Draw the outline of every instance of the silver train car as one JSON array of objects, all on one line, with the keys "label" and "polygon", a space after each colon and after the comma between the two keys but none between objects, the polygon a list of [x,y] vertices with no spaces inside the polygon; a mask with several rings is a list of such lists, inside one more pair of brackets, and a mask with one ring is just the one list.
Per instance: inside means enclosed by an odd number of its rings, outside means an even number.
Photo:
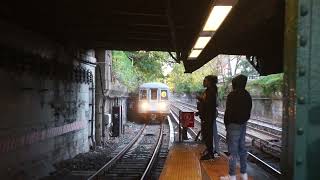
[{"label": "silver train car", "polygon": [[150,82],[152,83],[146,83],[142,84],[139,88],[138,109],[138,113],[140,117],[142,117],[144,121],[164,121],[169,113],[169,109],[170,93],[169,87],[166,84],[154,82]]}]

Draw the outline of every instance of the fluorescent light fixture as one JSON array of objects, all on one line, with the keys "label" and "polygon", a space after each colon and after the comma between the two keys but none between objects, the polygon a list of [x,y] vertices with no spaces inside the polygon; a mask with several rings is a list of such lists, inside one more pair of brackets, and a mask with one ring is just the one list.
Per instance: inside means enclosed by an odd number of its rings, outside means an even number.
[{"label": "fluorescent light fixture", "polygon": [[[232,6],[214,6],[209,16],[203,29],[203,31],[216,31],[224,20],[232,8]],[[204,36],[200,36],[197,40],[189,56],[189,58],[197,58],[210,40],[211,38],[212,37]]]},{"label": "fluorescent light fixture", "polygon": [[189,58],[194,58],[198,57],[202,50],[192,50],[192,51],[189,56]]},{"label": "fluorescent light fixture", "polygon": [[232,7],[233,6],[214,6],[205,25],[203,29],[203,31],[216,31],[219,27],[230,11]]},{"label": "fluorescent light fixture", "polygon": [[193,48],[196,49],[202,49],[206,46],[209,41],[210,41],[211,37],[202,37],[200,36],[196,42]]}]

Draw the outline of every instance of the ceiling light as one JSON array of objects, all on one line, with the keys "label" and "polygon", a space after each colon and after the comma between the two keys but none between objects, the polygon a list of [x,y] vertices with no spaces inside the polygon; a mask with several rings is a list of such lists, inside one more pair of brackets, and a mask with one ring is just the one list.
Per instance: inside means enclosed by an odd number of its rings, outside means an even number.
[{"label": "ceiling light", "polygon": [[189,58],[194,58],[198,57],[202,50],[192,50],[192,51],[189,56]]},{"label": "ceiling light", "polygon": [[211,37],[202,37],[200,36],[196,42],[193,48],[196,49],[202,49],[206,46],[209,41],[210,41]]},{"label": "ceiling light", "polygon": [[233,6],[214,6],[205,25],[203,29],[203,31],[216,31],[219,27],[230,11],[232,7]]}]

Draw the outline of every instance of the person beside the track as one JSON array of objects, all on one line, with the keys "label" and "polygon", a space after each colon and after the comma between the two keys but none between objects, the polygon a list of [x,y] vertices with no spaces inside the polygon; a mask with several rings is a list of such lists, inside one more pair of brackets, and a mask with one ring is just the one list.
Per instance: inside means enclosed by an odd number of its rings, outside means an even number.
[{"label": "person beside the track", "polygon": [[240,171],[242,180],[247,180],[248,176],[246,171],[247,165],[247,150],[245,146],[246,124],[250,117],[252,106],[252,100],[251,96],[245,89],[247,81],[247,77],[243,75],[239,75],[232,79],[232,86],[233,90],[228,94],[226,104],[226,108],[224,118],[224,123],[226,128],[227,134],[227,141],[229,156],[229,174],[226,176],[220,177],[221,180],[236,180],[236,165],[238,154],[240,157]]},{"label": "person beside the track", "polygon": [[[207,150],[206,154],[203,155],[200,160],[207,160],[212,159],[216,156],[214,155],[219,155],[219,137],[218,137],[216,121],[217,111],[216,107],[217,105],[217,76],[211,75],[209,75],[204,78],[203,85],[206,89],[202,96],[198,96],[197,98],[199,102],[199,111],[202,125],[201,126],[201,130],[202,134]],[[215,146],[215,151],[213,151],[213,138],[214,136]]]}]

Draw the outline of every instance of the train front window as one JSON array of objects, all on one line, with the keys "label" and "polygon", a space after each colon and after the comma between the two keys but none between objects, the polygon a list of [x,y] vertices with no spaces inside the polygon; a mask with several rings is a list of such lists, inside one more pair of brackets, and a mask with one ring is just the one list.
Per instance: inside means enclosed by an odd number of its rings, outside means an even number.
[{"label": "train front window", "polygon": [[143,89],[141,90],[140,91],[140,99],[143,100],[147,99],[147,90]]},{"label": "train front window", "polygon": [[151,100],[157,100],[157,89],[152,88],[151,91]]},{"label": "train front window", "polygon": [[161,90],[161,100],[168,100],[168,95],[167,90]]}]

